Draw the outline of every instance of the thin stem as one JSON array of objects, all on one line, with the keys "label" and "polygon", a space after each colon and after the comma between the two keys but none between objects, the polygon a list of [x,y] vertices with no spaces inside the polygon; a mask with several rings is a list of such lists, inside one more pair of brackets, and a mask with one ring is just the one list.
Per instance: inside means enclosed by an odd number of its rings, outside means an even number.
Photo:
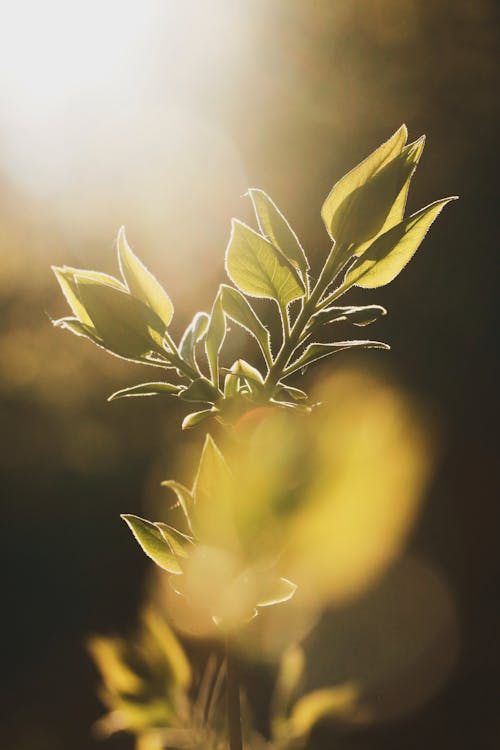
[{"label": "thin stem", "polygon": [[234,661],[234,658],[230,652],[228,641],[226,639],[226,663],[227,713],[229,740],[229,750],[243,750],[241,722],[241,712],[239,682],[236,665]]}]

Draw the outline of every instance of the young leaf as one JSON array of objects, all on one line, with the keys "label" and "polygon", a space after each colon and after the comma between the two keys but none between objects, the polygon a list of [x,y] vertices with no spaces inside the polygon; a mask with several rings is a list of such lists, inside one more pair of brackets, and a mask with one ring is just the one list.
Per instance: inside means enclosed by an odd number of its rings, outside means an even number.
[{"label": "young leaf", "polygon": [[284,400],[288,402],[290,398],[294,401],[304,401],[308,399],[308,395],[302,390],[288,385],[281,382],[278,382],[274,396],[278,402]]},{"label": "young leaf", "polygon": [[188,414],[184,419],[182,423],[182,430],[192,429],[193,428],[210,417],[214,416],[216,414],[216,410],[212,409],[208,409]]},{"label": "young leaf", "polygon": [[205,340],[205,345],[206,353],[213,385],[218,389],[219,375],[219,353],[223,343],[226,333],[226,321],[222,303],[221,293],[219,289],[213,305],[207,330]]},{"label": "young leaf", "polygon": [[177,395],[183,390],[183,386],[173,384],[165,382],[148,382],[122,389],[114,393],[107,398],[109,402],[120,398],[129,397],[136,397],[160,395]]},{"label": "young leaf", "polygon": [[52,266],[53,271],[64,295],[73,312],[78,319],[85,325],[93,327],[93,323],[80,299],[77,283],[77,278],[86,278],[95,282],[113,287],[126,293],[127,289],[123,284],[113,277],[102,273],[74,268],[65,266],[59,267]]},{"label": "young leaf", "polygon": [[117,241],[119,268],[131,294],[153,310],[163,322],[165,330],[171,321],[173,314],[173,305],[167,293],[156,279],[146,268],[133,252],[127,242],[124,227],[119,230]]},{"label": "young leaf", "polygon": [[424,238],[429,228],[446,204],[455,198],[451,197],[434,202],[425,207],[400,223],[378,238],[356,262],[346,276],[344,284],[355,285],[365,288],[376,288],[387,284],[397,276],[413,256]]},{"label": "young leaf", "polygon": [[243,327],[253,335],[257,341],[262,351],[264,358],[269,366],[272,361],[272,357],[270,347],[270,336],[268,331],[257,316],[247,300],[238,290],[223,284],[220,288],[222,297],[222,305],[227,316]]},{"label": "young leaf", "polygon": [[411,177],[416,167],[416,161],[414,157],[420,153],[417,144],[403,150],[370,177],[368,181],[347,196],[338,207],[331,221],[331,232],[340,246],[358,245],[374,238],[380,231],[384,225],[393,206],[404,186]]},{"label": "young leaf", "polygon": [[99,337],[93,325],[82,323],[78,318],[63,318],[58,320],[52,321],[54,326],[69,330],[73,333],[78,336],[86,337],[98,345],[103,346],[103,342]]},{"label": "young leaf", "polygon": [[232,366],[230,372],[240,377],[241,379],[248,380],[258,385],[263,385],[264,381],[260,372],[246,361],[238,358]]},{"label": "young leaf", "polygon": [[385,308],[379,305],[370,305],[367,306],[328,307],[313,315],[313,321],[321,325],[337,322],[342,322],[347,321],[357,326],[365,326],[375,321],[380,317],[386,315],[387,312]]},{"label": "young leaf", "polygon": [[116,288],[97,282],[86,276],[76,276],[78,294],[83,305],[105,347],[120,356],[135,359],[144,355],[154,349],[160,349],[164,331],[164,324],[155,314],[139,300]]},{"label": "young leaf", "polygon": [[263,237],[241,222],[233,220],[231,234],[226,253],[226,270],[231,279],[242,292],[251,296],[274,299],[284,308],[292,301],[301,297],[304,293],[304,288],[299,283],[279,252]]},{"label": "young leaf", "polygon": [[358,165],[336,183],[327,197],[322,207],[321,214],[327,230],[332,238],[335,239],[332,228],[337,210],[346,198],[361,186],[365,184],[372,176],[393,158],[400,153],[406,141],[407,135],[406,125],[402,125],[389,140],[384,143]]},{"label": "young leaf", "polygon": [[193,494],[195,502],[195,506],[203,502],[210,503],[211,499],[222,493],[227,486],[230,478],[230,472],[224,457],[211,436],[207,433],[205,440],[196,476],[193,487]]},{"label": "young leaf", "polygon": [[193,381],[187,388],[183,390],[180,396],[183,400],[194,402],[205,402],[212,403],[218,400],[220,393],[206,378],[201,377]]},{"label": "young leaf", "polygon": [[124,514],[120,516],[127,524],[131,530],[135,538],[145,553],[149,557],[160,567],[170,573],[175,574],[181,574],[182,570],[175,556],[172,552],[161,532],[153,523],[132,514]]},{"label": "young leaf", "polygon": [[193,538],[184,534],[173,527],[163,522],[155,522],[154,524],[160,531],[162,535],[176,557],[188,558],[188,553],[185,548],[193,542]]},{"label": "young leaf", "polygon": [[268,195],[261,189],[249,189],[248,193],[253,204],[261,234],[277,248],[289,262],[293,264],[304,276],[307,272],[309,265],[303,249],[295,233],[284,216]]},{"label": "young leaf", "polygon": [[382,342],[366,340],[354,340],[331,343],[313,343],[309,344],[301,356],[286,369],[285,377],[308,365],[322,358],[346,349],[357,348],[376,348],[390,350],[389,346]]},{"label": "young leaf", "polygon": [[205,333],[209,323],[210,318],[208,314],[204,312],[197,312],[192,321],[185,331],[179,345],[179,353],[182,359],[188,363],[196,370],[198,369],[196,364],[195,349],[196,343],[198,343]]}]

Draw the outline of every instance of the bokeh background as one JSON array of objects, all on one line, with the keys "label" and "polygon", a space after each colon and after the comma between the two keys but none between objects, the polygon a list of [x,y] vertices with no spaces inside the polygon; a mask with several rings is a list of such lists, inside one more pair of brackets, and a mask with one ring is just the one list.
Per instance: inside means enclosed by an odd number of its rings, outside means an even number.
[{"label": "bokeh background", "polygon": [[[161,1],[65,3],[22,1],[1,5],[0,18],[0,402],[3,543],[2,635],[2,747],[14,750],[76,750],[103,747],[89,729],[103,710],[94,694],[98,676],[82,646],[89,632],[124,632],[134,625],[148,563],[131,542],[118,513],[145,512],[157,493],[158,480],[172,475],[175,457],[199,444],[197,435],[179,434],[180,409],[174,402],[151,399],[106,403],[109,393],[142,379],[142,370],[52,327],[49,319],[66,313],[49,266],[56,263],[115,271],[113,243],[119,225],[126,224],[129,241],[168,289],[176,307],[174,330],[180,333],[195,308],[207,309],[224,274],[223,255],[232,215],[251,220],[245,190],[252,185],[268,191],[288,216],[312,257],[320,259],[329,247],[318,210],[333,182],[406,121],[412,138],[427,133],[427,147],[409,199],[411,211],[447,194],[461,198],[444,212],[408,269],[389,288],[352,295],[351,300],[385,304],[390,314],[376,326],[376,336],[391,343],[391,353],[366,352],[361,362],[384,372],[423,403],[439,436],[434,476],[408,546],[412,556],[425,560],[438,600],[450,599],[457,617],[459,650],[445,682],[424,702],[397,719],[358,729],[332,725],[318,729],[311,748],[497,748],[500,741],[499,505],[496,455],[498,362],[494,353],[499,320],[495,283],[498,167],[499,15],[495,0],[337,0]],[[341,609],[321,623],[323,644],[344,642],[351,622],[362,622],[365,600]],[[376,606],[390,613],[396,591],[405,591],[403,572],[388,570]],[[108,741],[109,750],[132,748],[131,738],[119,736]],[[429,651],[421,657],[422,669],[436,657]]]}]

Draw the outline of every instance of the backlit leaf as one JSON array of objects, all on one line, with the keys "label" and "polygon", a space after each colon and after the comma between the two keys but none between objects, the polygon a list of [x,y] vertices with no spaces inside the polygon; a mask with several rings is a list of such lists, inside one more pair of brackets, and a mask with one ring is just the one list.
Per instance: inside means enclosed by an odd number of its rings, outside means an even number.
[{"label": "backlit leaf", "polygon": [[182,423],[182,429],[184,430],[191,429],[207,419],[213,416],[216,412],[212,409],[208,409],[188,414],[184,419]]},{"label": "backlit leaf", "polygon": [[152,309],[164,323],[164,327],[167,328],[173,316],[173,305],[168,295],[157,280],[132,251],[126,239],[124,227],[119,230],[117,242],[118,250],[118,259],[121,272],[131,294]]},{"label": "backlit leaf", "polygon": [[220,393],[206,378],[201,377],[193,381],[187,388],[183,390],[180,396],[184,401],[201,402],[207,402],[212,403],[218,400]]},{"label": "backlit leaf", "polygon": [[407,139],[407,131],[406,126],[402,125],[389,140],[384,143],[373,152],[362,162],[355,167],[335,184],[326,199],[321,210],[321,214],[327,230],[333,238],[332,229],[333,219],[339,207],[346,198],[362,185],[366,183],[368,179],[398,154],[400,153]]},{"label": "backlit leaf", "polygon": [[186,329],[179,344],[179,351],[181,358],[187,362],[195,369],[197,369],[195,350],[196,343],[201,340],[207,329],[210,319],[208,314],[204,312],[197,312],[192,321]]},{"label": "backlit leaf", "polygon": [[288,601],[292,598],[298,588],[294,583],[285,578],[281,577],[267,575],[263,575],[260,582],[257,605],[259,607],[265,607],[270,606]]},{"label": "backlit leaf", "polygon": [[205,338],[205,346],[212,382],[218,388],[219,374],[219,353],[223,343],[226,333],[226,321],[222,304],[221,292],[219,290],[213,305]]},{"label": "backlit leaf", "polygon": [[112,401],[120,398],[129,397],[137,397],[159,395],[176,395],[183,390],[183,386],[176,385],[164,382],[148,382],[122,389],[109,396],[108,401]]},{"label": "backlit leaf", "polygon": [[400,223],[378,238],[359,259],[350,270],[346,276],[345,283],[367,288],[375,288],[387,284],[396,277],[413,256],[424,238],[429,228],[446,204],[455,198],[451,197],[434,202],[425,207]]},{"label": "backlit leaf", "polygon": [[283,255],[289,261],[305,275],[309,267],[304,251],[295,233],[284,216],[272,200],[263,190],[250,188],[248,192],[253,204],[261,234],[269,240]]},{"label": "backlit leaf", "polygon": [[179,574],[183,572],[180,566],[160,530],[153,523],[134,515],[128,514],[124,514],[120,516],[127,524],[131,530],[135,538],[145,553],[149,557],[160,567],[170,573],[175,574]]},{"label": "backlit leaf", "polygon": [[86,278],[95,282],[111,286],[121,291],[127,291],[125,286],[115,278],[106,274],[88,270],[78,269],[66,266],[60,267],[51,266],[66,299],[76,317],[84,324],[89,326],[93,326],[92,321],[87,312],[80,298],[77,285],[77,278]]},{"label": "backlit leaf", "polygon": [[380,317],[386,315],[387,312],[385,308],[379,305],[371,305],[367,306],[332,307],[326,308],[314,315],[313,320],[321,325],[337,322],[342,322],[346,321],[358,326],[365,326],[375,321]]},{"label": "backlit leaf", "polygon": [[189,545],[193,543],[193,539],[179,531],[173,527],[163,522],[155,522],[155,526],[159,529],[162,535],[167,542],[175,556],[184,558],[188,557],[188,552],[186,548]]},{"label": "backlit leaf", "polygon": [[368,348],[391,349],[388,345],[382,342],[366,340],[354,340],[350,341],[344,341],[332,343],[310,343],[299,358],[286,368],[285,375],[287,376],[318,360],[336,353],[343,350],[357,348]]},{"label": "backlit leaf", "polygon": [[270,339],[269,332],[259,319],[247,300],[238,290],[223,284],[220,288],[222,297],[222,305],[227,316],[243,327],[253,335],[259,344],[268,365],[272,359],[270,347]]},{"label": "backlit leaf", "polygon": [[95,343],[101,346],[104,344],[99,337],[94,327],[91,323],[87,325],[76,318],[63,318],[58,320],[52,321],[54,326],[69,330],[76,335],[88,338]]},{"label": "backlit leaf", "polygon": [[229,276],[240,290],[251,296],[274,299],[283,307],[304,294],[304,290],[279,252],[263,237],[241,222],[233,219],[232,230],[226,254],[226,268]]},{"label": "backlit leaf", "polygon": [[190,510],[194,502],[193,496],[190,490],[180,483],[174,480],[166,480],[161,482],[161,486],[164,486],[172,490],[176,495],[178,504],[181,508],[189,525],[190,523]]}]

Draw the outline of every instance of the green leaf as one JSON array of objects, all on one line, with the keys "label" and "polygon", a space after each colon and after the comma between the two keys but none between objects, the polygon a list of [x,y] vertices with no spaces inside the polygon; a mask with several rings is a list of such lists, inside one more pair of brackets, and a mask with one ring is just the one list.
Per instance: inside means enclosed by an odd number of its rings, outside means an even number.
[{"label": "green leaf", "polygon": [[194,502],[194,499],[191,491],[180,483],[174,480],[166,480],[161,482],[161,486],[169,487],[176,495],[178,504],[181,508],[190,528],[190,510]]},{"label": "green leaf", "polygon": [[274,398],[279,401],[284,399],[288,401],[290,397],[294,401],[304,401],[308,399],[308,395],[303,391],[297,388],[288,385],[283,383],[284,382],[279,382],[276,387],[275,395]]},{"label": "green leaf", "polygon": [[386,315],[387,312],[385,308],[379,305],[370,305],[368,306],[327,307],[313,316],[313,321],[321,325],[329,324],[335,322],[342,322],[347,321],[357,326],[365,326],[375,321],[380,317]]},{"label": "green leaf", "polygon": [[449,197],[435,202],[425,207],[400,223],[378,238],[356,262],[346,276],[344,284],[355,285],[365,288],[375,288],[385,285],[394,279],[411,259],[420,245],[431,225],[447,203],[455,198]]},{"label": "green leaf", "polygon": [[198,369],[196,361],[195,350],[196,344],[201,340],[207,329],[210,318],[208,314],[204,312],[197,312],[192,321],[186,329],[179,344],[179,353],[182,359],[188,363],[196,370]]},{"label": "green leaf", "polygon": [[287,729],[287,720],[288,714],[292,700],[297,691],[301,679],[304,673],[305,665],[305,659],[303,650],[297,646],[292,646],[287,648],[280,660],[279,670],[275,686],[272,697],[271,714],[271,720],[272,736],[273,740],[277,740],[286,735]]},{"label": "green leaf", "polygon": [[58,267],[52,266],[53,271],[64,295],[74,314],[83,324],[88,326],[93,327],[93,323],[80,299],[77,284],[77,278],[86,278],[95,282],[113,287],[121,291],[127,291],[125,286],[115,278],[106,274],[87,270],[73,268],[68,266]]},{"label": "green leaf", "polygon": [[218,389],[219,375],[219,353],[223,343],[226,333],[226,321],[222,304],[221,290],[219,290],[214,302],[211,313],[205,340],[205,348],[213,385]]},{"label": "green leaf", "polygon": [[240,325],[253,335],[257,341],[262,351],[264,357],[269,366],[272,361],[272,357],[270,347],[270,337],[269,332],[260,320],[245,297],[236,289],[223,284],[220,288],[222,297],[222,305],[227,316]]},{"label": "green leaf", "polygon": [[337,209],[332,219],[331,232],[340,246],[357,245],[371,240],[379,233],[387,220],[392,208],[403,188],[411,177],[416,167],[416,162],[421,151],[420,142],[404,149],[380,169],[364,184],[347,196]]},{"label": "green leaf", "polygon": [[117,241],[119,266],[123,277],[131,294],[153,310],[162,321],[166,330],[173,316],[173,305],[165,290],[132,251],[127,242],[124,227],[119,230]]},{"label": "green leaf", "polygon": [[324,357],[329,356],[343,350],[355,348],[376,348],[390,350],[389,346],[382,342],[366,340],[354,340],[331,343],[313,343],[309,344],[301,356],[294,362],[286,368],[285,377],[308,365]]},{"label": "green leaf", "polygon": [[164,382],[148,382],[122,389],[114,393],[108,397],[108,401],[112,401],[120,398],[129,397],[136,397],[160,395],[176,395],[183,390],[183,386],[173,384]]},{"label": "green leaf", "polygon": [[170,573],[175,574],[181,574],[182,570],[164,537],[159,529],[153,523],[132,514],[124,514],[120,516],[127,524],[131,530],[135,538],[145,553],[149,557],[160,567]]},{"label": "green leaf", "polygon": [[231,476],[226,462],[224,457],[211,436],[207,433],[205,440],[196,476],[193,487],[193,495],[195,502],[195,506],[201,503],[208,502],[214,497],[222,492],[227,486]]},{"label": "green leaf", "polygon": [[233,220],[231,234],[226,254],[226,268],[229,276],[242,292],[251,296],[276,300],[282,307],[286,307],[290,302],[303,296],[304,290],[278,251],[263,237],[241,222]]},{"label": "green leaf", "polygon": [[189,414],[184,419],[182,423],[182,430],[192,429],[193,428],[202,422],[216,414],[216,410],[211,409],[207,409]]},{"label": "green leaf", "polygon": [[230,372],[238,376],[241,380],[248,381],[258,386],[263,385],[264,381],[262,375],[258,370],[243,359],[237,359],[232,366]]},{"label": "green leaf", "polygon": [[142,617],[147,630],[152,636],[155,642],[160,648],[165,660],[168,665],[170,674],[168,676],[169,681],[175,688],[180,687],[187,691],[191,683],[192,676],[190,664],[182,647],[173,632],[168,626],[164,618],[156,610],[151,607],[147,607],[143,612]]},{"label": "green leaf", "polygon": [[134,359],[143,356],[153,349],[163,351],[161,345],[164,333],[164,324],[153,311],[127,293],[111,286],[97,282],[87,276],[79,275],[75,276],[79,297],[84,307],[105,347],[120,356]]},{"label": "green leaf", "polygon": [[278,249],[287,260],[291,263],[303,274],[307,273],[309,265],[303,249],[295,233],[284,216],[272,200],[262,189],[249,189],[248,193],[253,204],[261,234]]},{"label": "green leaf", "polygon": [[180,398],[186,401],[197,402],[205,402],[214,403],[219,399],[220,395],[219,391],[214,387],[212,383],[205,378],[202,377],[195,380],[180,394]]},{"label": "green leaf", "polygon": [[327,230],[332,238],[336,239],[333,230],[335,217],[339,208],[346,198],[363,185],[379,170],[393,158],[400,153],[406,141],[407,135],[406,125],[402,125],[391,138],[379,147],[362,162],[339,180],[334,186],[327,197],[322,207],[321,214]]}]

